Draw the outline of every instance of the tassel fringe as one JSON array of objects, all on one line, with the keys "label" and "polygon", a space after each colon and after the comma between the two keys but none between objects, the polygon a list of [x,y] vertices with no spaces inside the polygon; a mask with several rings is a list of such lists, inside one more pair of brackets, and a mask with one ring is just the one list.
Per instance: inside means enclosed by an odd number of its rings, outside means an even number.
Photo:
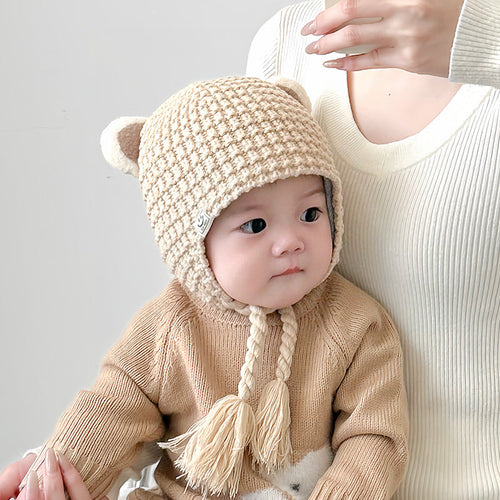
[{"label": "tassel fringe", "polygon": [[285,467],[290,463],[292,454],[290,435],[290,422],[289,393],[287,385],[283,380],[275,379],[268,383],[263,389],[256,415],[256,423],[257,431],[251,445],[253,460],[269,474]]},{"label": "tassel fringe", "polygon": [[229,395],[217,401],[207,415],[195,424],[184,434],[160,444],[161,447],[180,454],[175,463],[183,473],[189,487],[196,489],[200,489],[205,496],[209,494],[214,495],[227,494],[232,497],[237,495],[243,463],[245,448],[254,439],[255,429],[255,416],[249,404],[239,397],[234,395]]}]

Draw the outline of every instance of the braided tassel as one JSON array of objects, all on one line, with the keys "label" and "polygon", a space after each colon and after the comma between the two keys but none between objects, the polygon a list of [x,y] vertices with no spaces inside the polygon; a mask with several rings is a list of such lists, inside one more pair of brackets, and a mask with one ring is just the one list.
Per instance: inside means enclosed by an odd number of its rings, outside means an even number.
[{"label": "braided tassel", "polygon": [[280,310],[283,325],[283,333],[275,379],[268,383],[263,389],[256,414],[256,430],[251,445],[252,453],[255,462],[265,469],[267,473],[272,473],[287,466],[291,461],[292,451],[290,437],[290,419],[289,392],[286,383],[290,375],[290,371],[297,335],[297,323],[292,306]]},{"label": "braided tassel", "polygon": [[227,494],[232,497],[237,496],[241,474],[245,449],[255,436],[255,417],[248,401],[255,387],[254,366],[261,352],[266,329],[265,312],[260,308],[250,306],[250,317],[251,325],[245,362],[241,370],[241,377],[238,388],[238,396],[230,395],[217,401],[206,416],[191,426],[186,433],[159,445],[175,453],[181,453],[175,463],[184,474],[188,486],[195,489],[201,489],[203,495],[214,495]]}]

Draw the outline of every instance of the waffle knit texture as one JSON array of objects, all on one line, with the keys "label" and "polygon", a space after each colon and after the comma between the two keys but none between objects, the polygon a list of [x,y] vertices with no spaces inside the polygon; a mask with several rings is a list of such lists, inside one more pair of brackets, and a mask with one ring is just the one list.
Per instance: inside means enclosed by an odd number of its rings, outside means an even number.
[{"label": "waffle knit texture", "polygon": [[[405,411],[401,351],[397,334],[389,317],[375,301],[334,272],[330,277],[294,307],[298,325],[298,335],[289,383],[291,411],[292,466],[275,477],[269,477],[253,469],[246,456],[239,492],[241,496],[253,494],[250,498],[303,498],[334,499],[355,498],[388,499],[402,477],[406,457],[407,420]],[[134,461],[141,451],[141,443],[160,440],[182,433],[210,409],[215,401],[226,394],[235,392],[246,351],[249,319],[235,311],[210,305],[188,292],[174,279],[160,296],[142,309],[134,318],[124,335],[105,357],[99,377],[91,390],[80,392],[74,404],[62,417],[48,444],[63,452],[79,469],[94,499],[104,494],[122,470]],[[250,405],[255,408],[265,384],[275,376],[276,357],[281,343],[282,324],[278,313],[268,315],[269,334],[263,348]],[[128,498],[157,499],[163,494],[173,499],[201,498],[199,493],[187,488],[172,462],[176,457],[165,451],[155,475],[162,492],[135,492]],[[336,454],[332,461],[330,445]]]},{"label": "waffle knit texture", "polygon": [[308,110],[302,104],[275,85],[255,79],[226,78],[194,83],[168,99],[146,122],[142,130],[139,160],[141,188],[146,202],[149,217],[163,258],[171,271],[189,290],[206,300],[227,305],[231,300],[216,282],[205,255],[204,238],[196,229],[197,217],[205,215],[212,219],[242,194],[252,189],[277,180],[305,174],[320,175],[331,180],[334,187],[335,234],[332,267],[337,263],[341,245],[342,225],[340,186],[326,138]]},{"label": "waffle knit texture", "polygon": [[[394,319],[402,338],[410,413],[409,464],[403,483],[394,497],[399,500],[495,500],[500,498],[500,346],[499,342],[500,308],[500,160],[500,90],[464,84],[437,118],[418,134],[390,144],[376,145],[366,140],[357,128],[350,107],[345,73],[321,67],[322,56],[309,56],[303,51],[308,42],[299,30],[323,8],[322,1],[311,1],[291,6],[279,12],[260,29],[252,44],[248,66],[249,75],[271,78],[278,74],[299,81],[306,89],[313,103],[314,114],[328,136],[343,185],[345,233],[339,272],[380,301]],[[468,66],[468,77],[474,75],[490,85],[498,85],[499,64],[489,72],[475,60],[484,56],[483,50],[475,50],[473,59],[462,52],[462,64]],[[487,38],[491,25],[498,27],[497,10],[486,8],[475,12],[484,22],[474,24],[492,50],[498,52],[499,37]],[[457,37],[471,26],[463,14]],[[487,6],[488,2],[465,0],[464,13],[471,4]]]}]

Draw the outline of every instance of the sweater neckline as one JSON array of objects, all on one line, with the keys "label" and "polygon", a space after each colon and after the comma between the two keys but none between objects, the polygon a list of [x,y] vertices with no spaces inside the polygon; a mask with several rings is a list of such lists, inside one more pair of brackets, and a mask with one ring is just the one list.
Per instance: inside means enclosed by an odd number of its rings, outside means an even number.
[{"label": "sweater neckline", "polygon": [[404,139],[384,144],[376,144],[369,141],[360,131],[355,121],[349,99],[347,79],[347,73],[341,79],[341,86],[334,91],[325,88],[316,100],[314,114],[326,133],[335,152],[352,168],[377,177],[384,177],[409,167],[428,157],[452,137],[464,124],[491,90],[491,88],[464,84],[439,114],[421,131]]}]

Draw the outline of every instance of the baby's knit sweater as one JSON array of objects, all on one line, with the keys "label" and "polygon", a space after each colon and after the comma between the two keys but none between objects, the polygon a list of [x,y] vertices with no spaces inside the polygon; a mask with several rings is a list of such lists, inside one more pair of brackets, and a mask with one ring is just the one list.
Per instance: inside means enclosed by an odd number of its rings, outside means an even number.
[{"label": "baby's knit sweater", "polygon": [[[250,498],[348,498],[384,499],[390,496],[401,480],[406,460],[407,417],[399,340],[391,321],[378,303],[334,272],[329,279],[294,306],[298,323],[298,337],[289,380],[293,465],[270,478],[254,470],[247,455],[240,488],[240,496]],[[106,356],[98,378],[92,390],[80,392],[74,404],[63,416],[48,444],[63,452],[79,469],[94,499],[104,494],[122,470],[134,461],[143,443],[162,440],[182,433],[209,410],[217,399],[236,392],[245,355],[249,326],[248,318],[234,311],[224,311],[208,305],[189,295],[175,279],[163,293],[138,313],[123,336]],[[269,330],[257,368],[255,394],[249,403],[255,408],[263,386],[273,378],[282,334],[280,316],[276,313],[267,316]],[[188,490],[171,462],[174,458],[165,451],[155,476],[163,494],[171,498],[200,498],[199,493]],[[142,493],[136,498],[156,498],[154,493]]]}]

